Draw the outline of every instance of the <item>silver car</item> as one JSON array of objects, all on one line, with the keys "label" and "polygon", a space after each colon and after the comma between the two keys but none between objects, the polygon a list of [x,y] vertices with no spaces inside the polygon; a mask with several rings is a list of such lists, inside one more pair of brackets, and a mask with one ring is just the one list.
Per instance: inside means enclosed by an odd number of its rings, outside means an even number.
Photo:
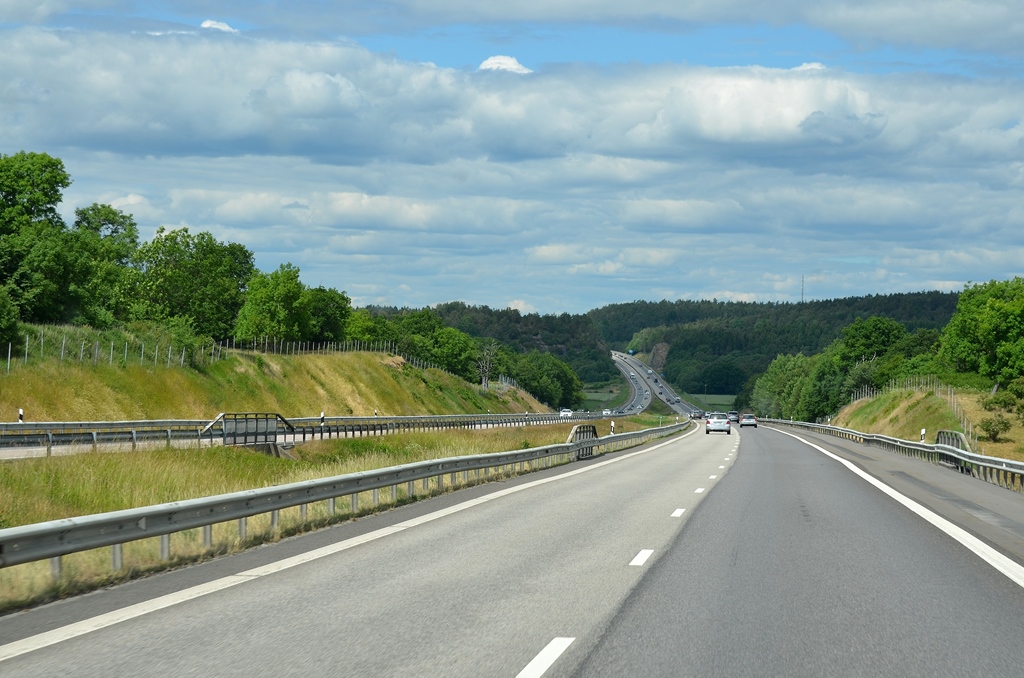
[{"label": "silver car", "polygon": [[711,431],[724,432],[731,435],[731,425],[728,417],[725,413],[719,412],[708,413],[706,421],[705,433],[709,435]]}]

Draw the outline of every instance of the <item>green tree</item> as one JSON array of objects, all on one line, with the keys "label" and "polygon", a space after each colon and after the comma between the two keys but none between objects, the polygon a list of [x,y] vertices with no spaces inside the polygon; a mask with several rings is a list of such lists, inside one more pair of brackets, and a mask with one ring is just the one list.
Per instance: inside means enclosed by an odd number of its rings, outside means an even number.
[{"label": "green tree", "polygon": [[287,262],[269,274],[260,272],[255,273],[249,281],[244,303],[238,314],[234,335],[240,339],[249,340],[264,336],[274,337],[287,341],[297,341],[305,339],[308,335],[310,326],[309,298],[299,278],[299,269]]},{"label": "green tree", "polygon": [[0,344],[5,345],[18,339],[18,331],[19,311],[10,296],[6,287],[0,285]]},{"label": "green tree", "polygon": [[456,329],[449,327],[442,327],[433,332],[431,337],[433,345],[433,360],[442,368],[469,381],[473,381],[475,376],[475,364],[477,356],[476,345],[470,336]]},{"label": "green tree", "polygon": [[304,293],[305,297],[303,303],[309,311],[309,333],[306,338],[311,341],[324,342],[335,342],[344,340],[346,336],[346,323],[352,311],[350,298],[344,293],[332,288],[325,288],[320,286],[315,288],[307,288]]},{"label": "green tree", "polygon": [[131,312],[132,318],[160,320],[180,315],[191,318],[198,334],[223,339],[230,336],[243,303],[247,284],[256,271],[252,252],[240,244],[219,242],[208,232],[192,234],[185,228],[169,231],[161,227],[151,241],[140,246],[133,256],[133,271],[130,288],[134,305]]},{"label": "green tree", "polygon": [[117,320],[126,320],[129,316],[128,288],[131,280],[129,265],[139,246],[138,229],[132,216],[110,206],[95,203],[89,207],[77,209],[71,237],[82,257],[81,278],[75,285],[75,299],[77,306],[72,321],[105,328]]},{"label": "green tree", "polygon": [[940,355],[960,371],[969,372],[974,371],[1003,383],[1007,383],[1024,374],[1024,279],[1017,277],[1008,281],[996,281],[966,286],[960,297],[953,317],[942,333]]}]

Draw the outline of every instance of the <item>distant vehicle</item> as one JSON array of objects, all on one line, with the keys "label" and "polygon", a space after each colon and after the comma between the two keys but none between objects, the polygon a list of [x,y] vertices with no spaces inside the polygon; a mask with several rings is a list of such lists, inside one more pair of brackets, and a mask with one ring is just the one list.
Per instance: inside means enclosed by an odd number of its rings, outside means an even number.
[{"label": "distant vehicle", "polygon": [[573,415],[573,410],[569,409],[565,408],[567,409],[561,409],[559,415],[559,416],[564,418],[567,417],[572,417]]},{"label": "distant vehicle", "polygon": [[609,416],[612,414],[612,410],[608,409],[604,409],[602,412],[602,415],[605,416]]},{"label": "distant vehicle", "polygon": [[647,372],[647,374],[653,374],[653,370],[652,369],[648,369]]},{"label": "distant vehicle", "polygon": [[707,415],[705,429],[705,433],[709,435],[711,431],[724,432],[731,435],[731,424],[727,415],[720,412],[714,412]]},{"label": "distant vehicle", "polygon": [[636,376],[634,372],[632,370],[629,375],[632,378]]},{"label": "distant vehicle", "polygon": [[750,426],[757,427],[757,420],[754,414],[742,414],[739,420],[739,425],[741,428],[745,426]]},{"label": "distant vehicle", "polygon": [[730,422],[739,422],[739,413],[736,411],[729,411],[727,415]]},{"label": "distant vehicle", "polygon": [[648,390],[646,391],[645,392],[645,396],[650,396],[650,391]]}]

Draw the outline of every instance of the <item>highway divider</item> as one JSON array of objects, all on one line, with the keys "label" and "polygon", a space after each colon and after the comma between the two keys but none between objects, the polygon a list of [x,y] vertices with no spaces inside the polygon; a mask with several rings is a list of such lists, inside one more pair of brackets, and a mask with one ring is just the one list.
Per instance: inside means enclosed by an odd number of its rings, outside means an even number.
[{"label": "highway divider", "polygon": [[61,557],[72,553],[111,546],[111,568],[116,571],[122,568],[122,544],[136,540],[160,536],[160,557],[167,561],[171,556],[171,534],[202,527],[204,548],[212,548],[212,525],[237,520],[239,540],[247,539],[247,519],[260,514],[271,513],[271,525],[277,527],[277,511],[298,506],[304,516],[307,504],[326,501],[328,514],[334,515],[337,498],[348,496],[353,516],[359,509],[359,494],[372,490],[373,504],[377,506],[379,489],[390,488],[390,497],[398,498],[398,487],[405,485],[407,497],[413,497],[416,481],[422,482],[424,490],[441,490],[455,485],[468,483],[472,472],[474,481],[483,481],[496,474],[523,472],[575,461],[589,451],[599,454],[634,446],[684,430],[692,423],[688,421],[665,426],[556,445],[505,452],[449,458],[402,465],[381,469],[151,506],[0,529],[0,568],[50,558],[52,576],[58,581],[61,576]]}]

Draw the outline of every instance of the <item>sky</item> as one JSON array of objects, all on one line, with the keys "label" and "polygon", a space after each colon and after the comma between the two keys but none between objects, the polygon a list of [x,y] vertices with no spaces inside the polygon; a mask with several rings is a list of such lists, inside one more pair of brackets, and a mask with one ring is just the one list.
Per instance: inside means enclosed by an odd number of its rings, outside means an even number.
[{"label": "sky", "polygon": [[1024,275],[1024,0],[780,0],[769,4],[756,0],[519,0],[512,4],[467,0],[315,1],[235,0],[0,0],[0,153],[41,152],[61,159],[72,178],[60,210],[71,223],[76,208],[103,202],[133,215],[146,241],[161,227],[202,232],[249,247],[263,272],[289,262],[300,268],[303,283],[343,289],[358,307],[373,304],[417,308],[450,301],[544,313],[575,313],[632,300],[706,299],[783,302],[929,290],[960,291],[965,284]]}]

